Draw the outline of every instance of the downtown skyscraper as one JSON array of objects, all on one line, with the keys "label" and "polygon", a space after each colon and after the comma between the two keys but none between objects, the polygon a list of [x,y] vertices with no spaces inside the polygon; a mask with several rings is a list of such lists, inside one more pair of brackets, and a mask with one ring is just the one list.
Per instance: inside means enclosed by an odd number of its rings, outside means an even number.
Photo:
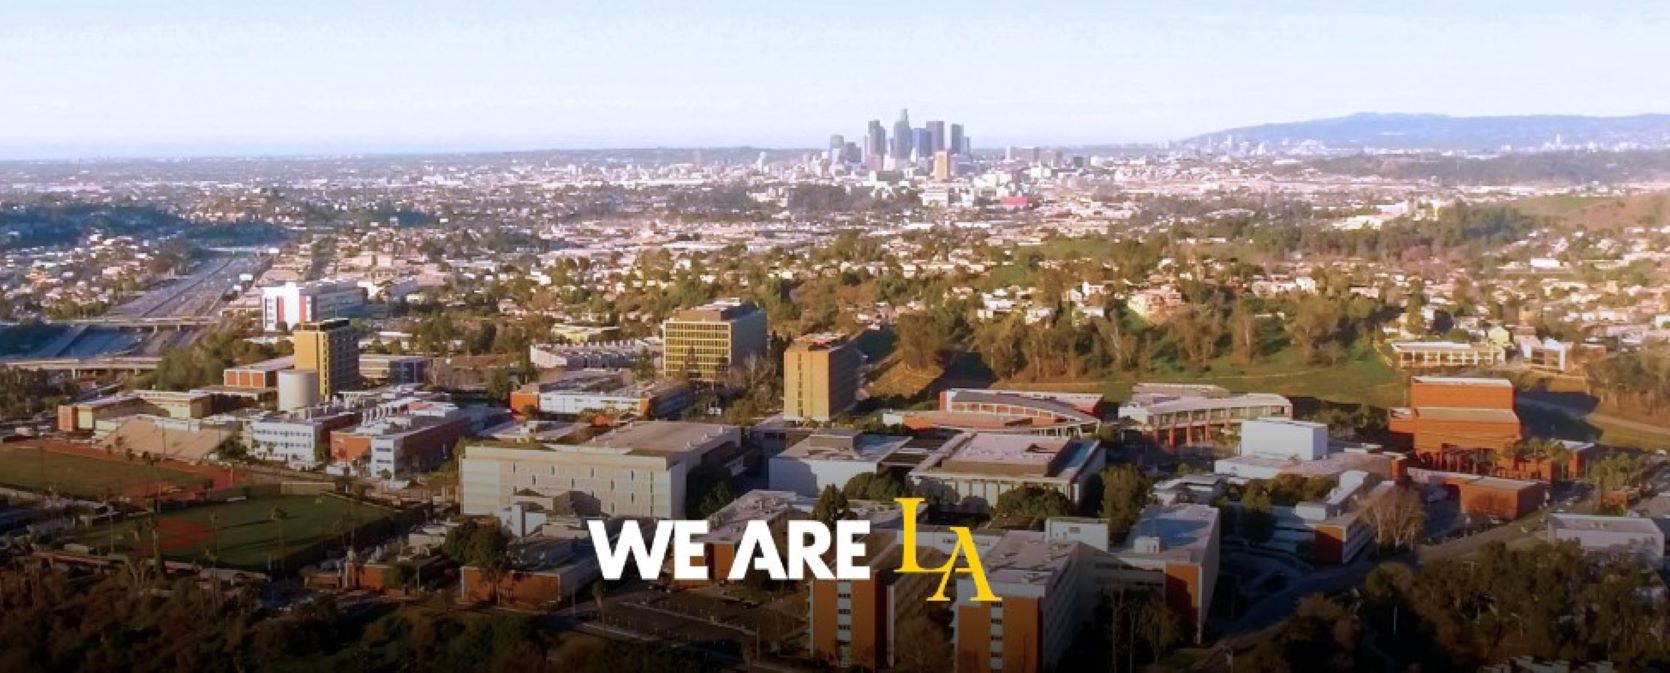
[{"label": "downtown skyscraper", "polygon": [[910,160],[913,148],[913,131],[910,125],[908,114],[908,109],[902,109],[900,117],[893,125],[893,143],[891,155],[896,161],[906,161]]}]

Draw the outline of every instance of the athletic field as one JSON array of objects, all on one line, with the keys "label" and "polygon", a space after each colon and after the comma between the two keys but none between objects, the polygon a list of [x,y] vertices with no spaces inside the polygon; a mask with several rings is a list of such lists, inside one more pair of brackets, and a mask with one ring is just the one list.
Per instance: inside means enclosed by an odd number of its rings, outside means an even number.
[{"label": "athletic field", "polygon": [[[394,513],[392,509],[360,503],[332,495],[283,495],[231,502],[198,504],[156,515],[156,540],[167,560],[205,563],[212,553],[218,557],[217,565],[250,570],[285,567],[297,567],[316,560],[326,548],[336,549],[357,530],[383,526]],[[98,553],[129,553],[137,547],[143,553],[151,552],[150,516],[140,515],[117,522],[94,523],[68,541],[88,546]],[[353,540],[364,545],[366,538]]]},{"label": "athletic field", "polygon": [[195,491],[213,487],[215,479],[206,474],[193,473],[214,470],[165,461],[152,468],[137,456],[130,461],[121,455],[103,453],[100,449],[61,442],[31,441],[0,445],[0,486],[40,493],[54,493],[64,496],[87,499],[149,498],[181,491]]}]

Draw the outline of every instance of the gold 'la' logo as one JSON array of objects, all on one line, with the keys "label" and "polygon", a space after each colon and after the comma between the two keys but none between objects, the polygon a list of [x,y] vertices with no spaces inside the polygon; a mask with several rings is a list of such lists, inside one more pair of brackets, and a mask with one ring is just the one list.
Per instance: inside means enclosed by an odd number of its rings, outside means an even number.
[{"label": "gold 'la' logo", "polygon": [[[898,572],[918,574],[938,574],[942,576],[937,592],[927,600],[934,602],[949,601],[945,591],[951,578],[956,573],[969,573],[975,588],[972,602],[1001,602],[1000,598],[992,593],[969,527],[949,527],[957,539],[945,564],[936,568],[925,568],[919,565],[916,554],[916,528],[915,513],[924,498],[896,498],[904,511],[903,530],[903,560]],[[966,560],[966,565],[958,566],[960,560]]]}]

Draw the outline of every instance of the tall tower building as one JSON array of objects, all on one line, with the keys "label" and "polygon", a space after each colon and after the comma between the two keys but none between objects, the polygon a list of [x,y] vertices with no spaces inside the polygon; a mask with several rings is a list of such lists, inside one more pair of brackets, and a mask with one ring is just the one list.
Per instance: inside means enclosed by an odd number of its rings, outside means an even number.
[{"label": "tall tower building", "polygon": [[913,130],[910,125],[908,114],[908,109],[902,109],[900,117],[893,127],[893,135],[894,139],[892,157],[897,160],[909,160],[913,149]]},{"label": "tall tower building", "polygon": [[967,154],[968,150],[965,145],[964,130],[962,124],[952,123],[950,127],[947,150],[953,154]]},{"label": "tall tower building", "polygon": [[871,120],[868,126],[865,150],[865,158],[885,156],[888,148],[886,131],[880,120]]},{"label": "tall tower building", "polygon": [[932,148],[933,142],[931,132],[925,128],[920,128],[912,130],[914,155],[917,159],[929,159],[933,154]]},{"label": "tall tower building", "polygon": [[952,167],[950,153],[946,151],[939,151],[934,154],[933,179],[940,182],[945,182],[950,180]]},{"label": "tall tower building", "polygon": [[843,135],[839,134],[832,134],[829,140],[828,149],[840,151],[845,145],[845,140]]},{"label": "tall tower building", "polygon": [[688,375],[696,380],[711,383],[724,383],[728,372],[751,359],[767,357],[767,323],[764,311],[751,302],[732,298],[717,300],[706,305],[678,312],[663,323],[663,375],[672,378]]},{"label": "tall tower building", "polygon": [[946,125],[944,121],[929,121],[925,123],[925,127],[931,138],[931,147],[927,150],[921,151],[923,155],[931,156],[938,152],[948,150],[947,140]]},{"label": "tall tower building", "polygon": [[340,392],[359,389],[360,383],[358,342],[348,320],[339,318],[315,322],[301,323],[292,333],[296,370],[315,370],[318,374],[320,399],[327,399]]},{"label": "tall tower building", "polygon": [[796,339],[784,353],[784,418],[829,422],[856,404],[861,375],[862,357],[855,345],[841,335],[824,333],[807,335]]}]

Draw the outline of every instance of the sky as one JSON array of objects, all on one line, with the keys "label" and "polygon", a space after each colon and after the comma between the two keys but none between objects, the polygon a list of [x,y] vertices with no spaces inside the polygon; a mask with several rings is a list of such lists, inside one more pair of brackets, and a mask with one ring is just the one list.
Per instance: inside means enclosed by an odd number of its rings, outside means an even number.
[{"label": "sky", "polygon": [[907,107],[914,125],[933,118],[964,123],[976,147],[1156,142],[1237,126],[1374,112],[1425,112],[1461,115],[1553,113],[1620,115],[1670,111],[1670,3],[1559,0],[1399,2],[1194,0],[1030,2],[527,0],[0,0],[0,159],[446,151],[677,146],[821,147],[834,132],[856,138],[872,118],[888,125]]}]

